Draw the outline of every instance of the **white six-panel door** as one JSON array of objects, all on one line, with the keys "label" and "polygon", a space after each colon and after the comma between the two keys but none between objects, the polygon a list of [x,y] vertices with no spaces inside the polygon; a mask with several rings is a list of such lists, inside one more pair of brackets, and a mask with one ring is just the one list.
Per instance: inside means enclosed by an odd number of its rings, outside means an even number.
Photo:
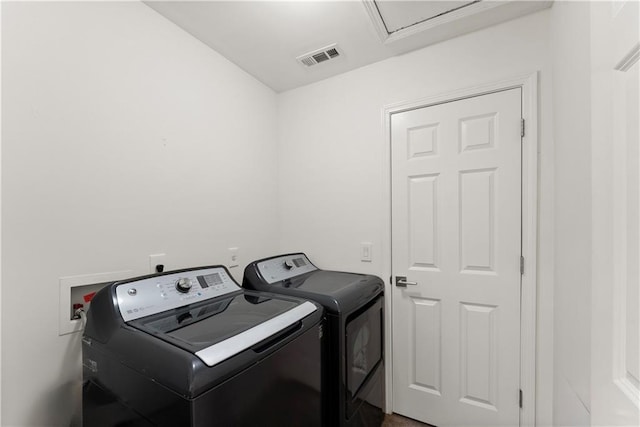
[{"label": "white six-panel door", "polygon": [[595,45],[594,56],[596,63],[592,77],[592,114],[591,118],[593,163],[592,218],[592,281],[590,411],[591,426],[640,426],[640,128],[638,118],[640,114],[640,2],[593,2],[591,11],[593,18],[592,27],[601,40]]},{"label": "white six-panel door", "polygon": [[[393,296],[393,411],[438,426],[519,425],[521,200],[521,89],[517,88],[394,114],[391,118],[392,170],[392,268],[394,277]],[[407,286],[394,286],[397,276],[406,276]]]}]

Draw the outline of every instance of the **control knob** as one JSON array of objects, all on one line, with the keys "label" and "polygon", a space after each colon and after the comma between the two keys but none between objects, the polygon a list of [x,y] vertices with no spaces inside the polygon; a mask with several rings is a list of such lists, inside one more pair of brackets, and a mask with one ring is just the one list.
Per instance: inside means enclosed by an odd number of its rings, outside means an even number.
[{"label": "control knob", "polygon": [[181,278],[179,279],[178,279],[175,286],[176,286],[177,291],[181,292],[182,293],[188,293],[191,288],[191,280],[187,278]]},{"label": "control knob", "polygon": [[294,266],[294,262],[293,264],[292,260],[287,260],[284,262],[284,266],[287,270],[291,270]]}]

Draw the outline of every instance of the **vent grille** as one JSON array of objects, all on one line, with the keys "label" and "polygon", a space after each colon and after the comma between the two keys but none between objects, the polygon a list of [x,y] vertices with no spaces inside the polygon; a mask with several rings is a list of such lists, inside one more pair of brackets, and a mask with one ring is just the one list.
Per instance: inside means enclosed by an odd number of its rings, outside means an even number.
[{"label": "vent grille", "polygon": [[330,59],[330,57],[324,52],[320,53],[319,53],[312,56],[316,63],[319,63]]},{"label": "vent grille", "polygon": [[326,51],[326,54],[331,58],[333,58],[339,56],[339,53],[336,48],[331,48]]},{"label": "vent grille", "polygon": [[301,55],[296,58],[299,62],[308,67],[313,66],[318,64],[338,57],[342,55],[338,48],[336,44],[334,44],[329,46]]}]

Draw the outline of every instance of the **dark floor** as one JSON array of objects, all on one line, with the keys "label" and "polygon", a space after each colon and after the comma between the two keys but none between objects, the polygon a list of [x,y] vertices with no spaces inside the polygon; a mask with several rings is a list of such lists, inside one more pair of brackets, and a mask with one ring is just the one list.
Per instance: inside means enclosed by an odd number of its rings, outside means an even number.
[{"label": "dark floor", "polygon": [[431,427],[430,425],[408,418],[401,416],[397,414],[386,414],[383,422],[382,427]]}]

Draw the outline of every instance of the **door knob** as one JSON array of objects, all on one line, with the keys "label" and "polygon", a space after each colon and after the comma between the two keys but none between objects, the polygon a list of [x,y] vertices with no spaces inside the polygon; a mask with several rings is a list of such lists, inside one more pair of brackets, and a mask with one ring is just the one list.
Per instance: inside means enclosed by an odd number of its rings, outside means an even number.
[{"label": "door knob", "polygon": [[396,286],[401,287],[405,287],[408,285],[418,285],[418,283],[416,282],[410,282],[405,279],[407,279],[406,276],[396,276]]}]

